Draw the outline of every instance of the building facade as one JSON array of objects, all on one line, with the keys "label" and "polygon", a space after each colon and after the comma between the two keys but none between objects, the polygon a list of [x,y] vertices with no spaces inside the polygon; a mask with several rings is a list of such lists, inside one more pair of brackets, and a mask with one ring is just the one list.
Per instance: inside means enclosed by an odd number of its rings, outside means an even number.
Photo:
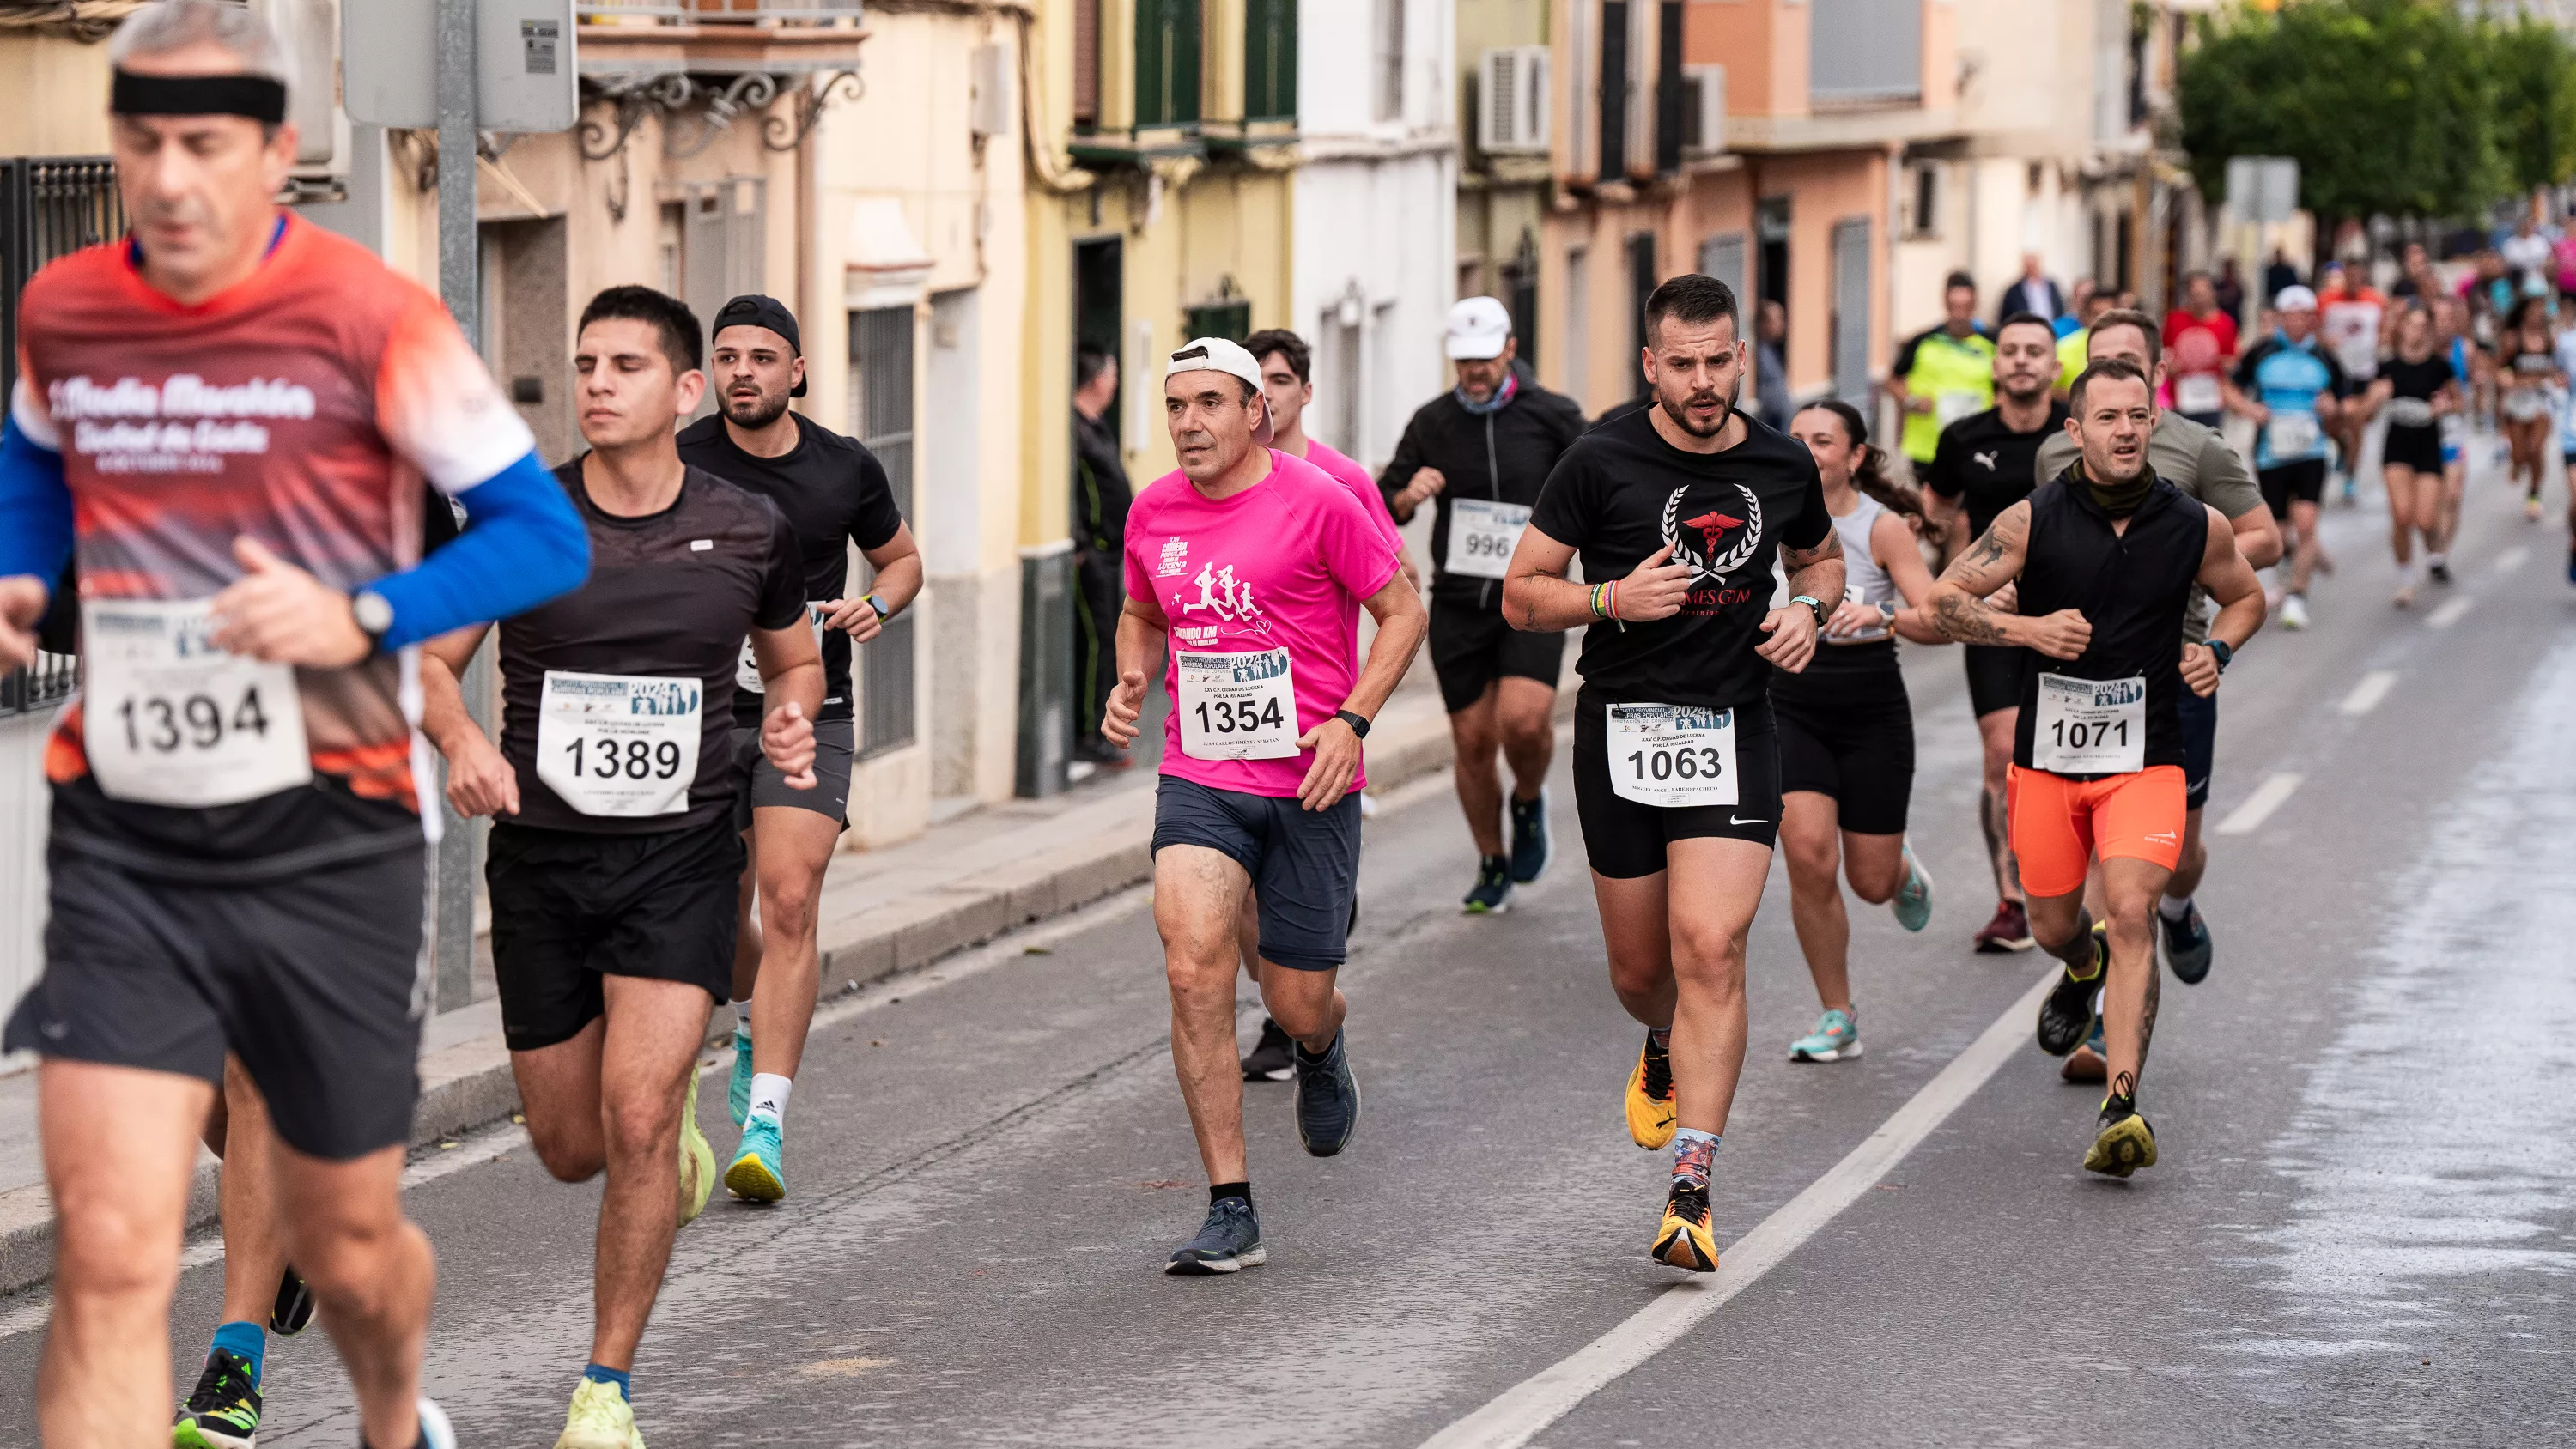
[{"label": "building facade", "polygon": [[1490,295],[1504,302],[1512,316],[1522,355],[1536,361],[1543,341],[1540,255],[1554,177],[1550,156],[1555,119],[1550,14],[1548,0],[1456,0],[1455,15],[1461,157],[1457,202],[1457,296]]}]

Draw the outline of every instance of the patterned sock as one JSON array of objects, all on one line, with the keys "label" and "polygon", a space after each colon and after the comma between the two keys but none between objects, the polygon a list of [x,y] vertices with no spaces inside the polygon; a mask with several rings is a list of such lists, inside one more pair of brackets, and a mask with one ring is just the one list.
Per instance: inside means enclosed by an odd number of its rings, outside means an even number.
[{"label": "patterned sock", "polygon": [[1681,1128],[1676,1131],[1673,1144],[1674,1157],[1672,1179],[1675,1186],[1705,1191],[1708,1185],[1715,1155],[1722,1139],[1719,1135],[1695,1129]]}]

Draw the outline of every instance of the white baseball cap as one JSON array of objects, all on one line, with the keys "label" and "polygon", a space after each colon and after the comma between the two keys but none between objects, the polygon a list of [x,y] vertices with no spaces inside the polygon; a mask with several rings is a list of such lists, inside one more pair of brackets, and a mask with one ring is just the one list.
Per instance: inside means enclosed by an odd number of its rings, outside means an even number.
[{"label": "white baseball cap", "polygon": [[2315,311],[2318,307],[2318,299],[2314,291],[2307,286],[2295,284],[2284,288],[2276,296],[2274,302],[2275,310],[2286,312],[2293,311]]},{"label": "white baseball cap", "polygon": [[1240,344],[1224,338],[1204,337],[1193,339],[1169,355],[1165,378],[1191,371],[1214,370],[1235,377],[1251,385],[1261,399],[1262,413],[1253,436],[1256,444],[1267,448],[1274,440],[1275,430],[1263,385],[1261,370],[1256,359]]},{"label": "white baseball cap", "polygon": [[1513,333],[1510,314],[1501,302],[1489,296],[1478,296],[1460,300],[1449,310],[1446,327],[1446,356],[1453,360],[1487,360],[1500,356]]}]

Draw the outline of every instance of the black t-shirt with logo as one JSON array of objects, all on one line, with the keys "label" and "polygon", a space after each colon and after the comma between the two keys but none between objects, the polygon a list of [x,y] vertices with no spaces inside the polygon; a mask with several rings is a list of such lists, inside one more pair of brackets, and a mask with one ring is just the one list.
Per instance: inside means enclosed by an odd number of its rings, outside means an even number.
[{"label": "black t-shirt with logo", "polygon": [[1602,423],[1580,437],[1559,460],[1536,504],[1530,525],[1580,553],[1585,579],[1622,579],[1667,542],[1676,544],[1673,560],[1694,567],[1690,594],[1679,614],[1656,622],[1600,623],[1588,629],[1577,667],[1603,699],[1734,708],[1765,700],[1772,666],[1754,653],[1773,589],[1773,559],[1781,545],[1812,550],[1832,532],[1817,469],[1807,447],[1738,410],[1747,436],[1735,446],[1714,454],[1689,453],[1663,440],[1646,409]]},{"label": "black t-shirt with logo", "polygon": [[[730,743],[736,671],[744,639],[752,629],[781,629],[804,621],[803,566],[788,522],[771,502],[695,467],[686,467],[679,495],[667,509],[634,519],[603,513],[590,499],[581,479],[586,452],[555,472],[586,524],[594,563],[584,586],[500,624],[498,648],[506,716],[501,751],[517,773],[520,824],[600,834],[644,834],[692,827],[730,816],[744,780]],[[684,680],[698,685],[699,748],[685,812],[643,816],[586,815],[562,799],[538,774],[538,750],[545,676],[549,671]]]},{"label": "black t-shirt with logo", "polygon": [[[878,549],[893,539],[903,523],[884,466],[865,445],[793,413],[800,443],[780,458],[763,458],[736,447],[718,414],[702,419],[678,433],[682,460],[772,501],[787,518],[801,556],[803,597],[809,604],[846,597],[849,541],[864,551]],[[841,630],[825,630],[820,644],[825,671],[825,696],[818,720],[852,718],[851,641]],[[739,724],[757,724],[763,707],[759,691],[738,690],[733,708]]]},{"label": "black t-shirt with logo", "polygon": [[2000,409],[1990,409],[1956,421],[1942,431],[1924,479],[1927,488],[1946,499],[1965,497],[1970,536],[1964,543],[1984,534],[1998,515],[2033,491],[2037,451],[2050,438],[2062,434],[2071,411],[2063,401],[2052,403],[2045,426],[2023,434],[2004,424]]},{"label": "black t-shirt with logo", "polygon": [[2437,352],[2419,361],[2409,361],[2401,357],[2393,357],[2381,363],[2379,377],[2392,383],[2392,404],[2388,411],[2391,426],[2412,429],[2419,433],[2437,428],[2437,422],[2431,411],[2431,401],[2440,388],[2457,380],[2448,358]]}]

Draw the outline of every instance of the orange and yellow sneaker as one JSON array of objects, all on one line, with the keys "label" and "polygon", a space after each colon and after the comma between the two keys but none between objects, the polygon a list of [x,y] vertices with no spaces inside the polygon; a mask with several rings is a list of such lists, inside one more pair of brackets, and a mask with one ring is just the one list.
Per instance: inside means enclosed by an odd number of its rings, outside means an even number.
[{"label": "orange and yellow sneaker", "polygon": [[1673,1140],[1676,1123],[1676,1107],[1668,1050],[1648,1035],[1626,1087],[1624,1102],[1626,1121],[1633,1140],[1642,1148],[1652,1151],[1666,1148]]},{"label": "orange and yellow sneaker", "polygon": [[1671,1191],[1651,1254],[1663,1264],[1696,1272],[1715,1272],[1720,1262],[1711,1231],[1711,1212],[1706,1187],[1677,1181]]}]

